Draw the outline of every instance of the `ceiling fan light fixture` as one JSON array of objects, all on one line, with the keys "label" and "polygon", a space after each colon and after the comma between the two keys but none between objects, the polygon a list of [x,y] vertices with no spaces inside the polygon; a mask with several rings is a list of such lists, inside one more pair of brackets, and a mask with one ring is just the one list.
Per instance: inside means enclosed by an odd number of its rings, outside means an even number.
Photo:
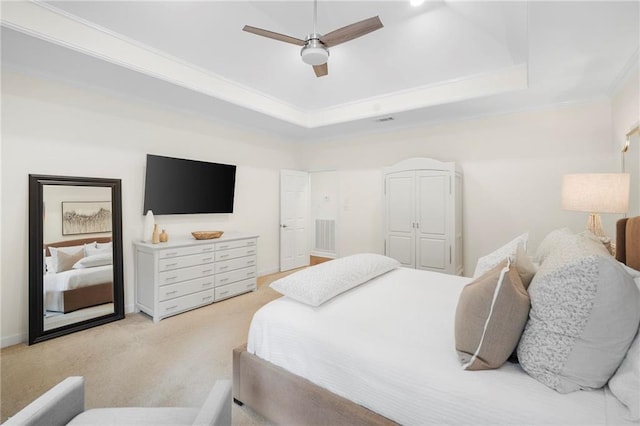
[{"label": "ceiling fan light fixture", "polygon": [[307,45],[302,48],[300,53],[303,61],[308,64],[314,66],[325,64],[327,61],[329,56],[329,52],[319,39],[314,37],[315,38],[308,38]]}]

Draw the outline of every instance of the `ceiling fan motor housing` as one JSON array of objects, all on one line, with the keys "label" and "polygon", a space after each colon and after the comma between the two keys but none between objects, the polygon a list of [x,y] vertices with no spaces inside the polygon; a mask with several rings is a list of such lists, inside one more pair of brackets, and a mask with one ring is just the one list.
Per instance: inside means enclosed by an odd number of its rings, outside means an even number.
[{"label": "ceiling fan motor housing", "polygon": [[313,66],[325,64],[327,62],[329,55],[329,51],[319,39],[320,35],[318,34],[311,34],[307,39],[306,45],[301,49],[301,56],[303,61],[308,64]]}]

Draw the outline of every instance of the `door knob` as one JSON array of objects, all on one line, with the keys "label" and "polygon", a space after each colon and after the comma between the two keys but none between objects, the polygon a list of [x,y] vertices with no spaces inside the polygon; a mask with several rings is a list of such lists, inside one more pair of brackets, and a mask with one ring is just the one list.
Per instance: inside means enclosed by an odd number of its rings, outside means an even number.
[{"label": "door knob", "polygon": [[287,225],[286,224],[282,224],[281,227],[283,228],[287,228]]}]

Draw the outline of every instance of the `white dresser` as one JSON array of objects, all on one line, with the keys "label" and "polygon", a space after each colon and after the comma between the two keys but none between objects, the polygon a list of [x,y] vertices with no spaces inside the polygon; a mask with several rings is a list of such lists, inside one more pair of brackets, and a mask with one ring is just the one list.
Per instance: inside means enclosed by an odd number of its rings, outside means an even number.
[{"label": "white dresser", "polygon": [[184,239],[155,244],[135,242],[135,283],[137,308],[151,316],[155,322],[167,317],[256,289],[257,267],[257,235],[245,234],[225,234],[221,238],[209,240]]}]

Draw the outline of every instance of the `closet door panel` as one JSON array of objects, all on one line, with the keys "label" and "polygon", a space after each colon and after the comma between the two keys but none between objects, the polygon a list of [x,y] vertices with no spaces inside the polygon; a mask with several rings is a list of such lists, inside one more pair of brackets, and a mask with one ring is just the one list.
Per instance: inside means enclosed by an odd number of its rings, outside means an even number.
[{"label": "closet door panel", "polygon": [[392,235],[388,237],[387,246],[387,256],[391,257],[399,261],[402,266],[416,268],[413,259],[413,253],[414,245],[412,237]]},{"label": "closet door panel", "polygon": [[417,181],[417,213],[420,233],[425,234],[436,235],[444,237],[447,232],[447,220],[448,216],[447,207],[449,179],[448,174],[437,171],[418,172]]},{"label": "closet door panel", "polygon": [[445,240],[441,239],[434,239],[426,237],[420,237],[418,241],[416,269],[426,269],[441,272],[446,272],[447,266],[447,245]]}]

